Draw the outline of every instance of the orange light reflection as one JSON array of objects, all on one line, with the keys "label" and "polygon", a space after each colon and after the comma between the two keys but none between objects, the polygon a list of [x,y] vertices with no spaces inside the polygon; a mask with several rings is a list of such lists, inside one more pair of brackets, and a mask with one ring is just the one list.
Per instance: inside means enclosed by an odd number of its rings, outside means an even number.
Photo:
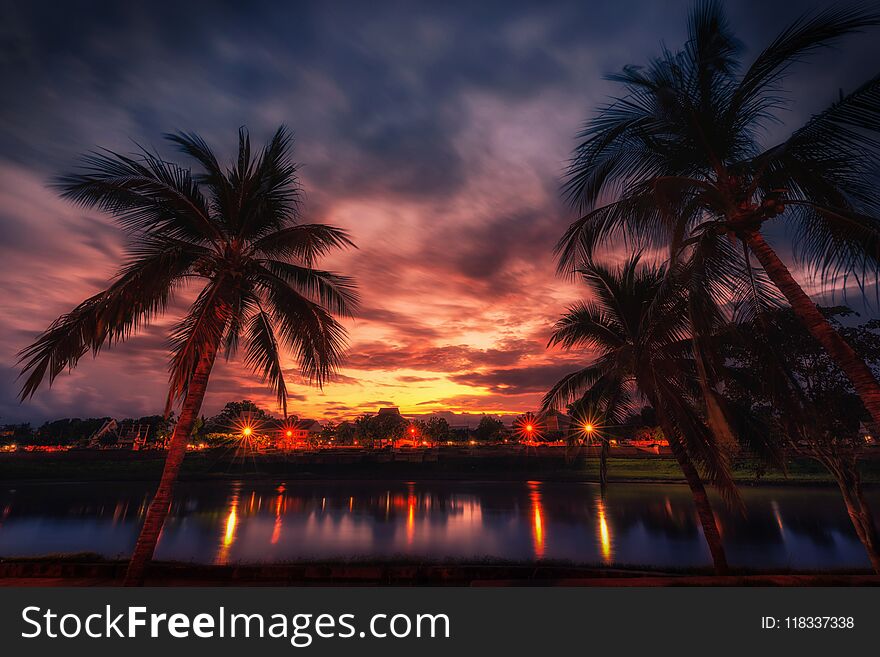
[{"label": "orange light reflection", "polygon": [[237,523],[237,509],[233,507],[230,512],[227,519],[225,534],[223,540],[224,547],[229,547],[234,542],[235,530]]},{"label": "orange light reflection", "polygon": [[606,514],[606,510],[604,501],[600,497],[597,501],[598,529],[599,546],[604,564],[610,564],[613,559],[613,548]]},{"label": "orange light reflection", "polygon": [[215,562],[219,565],[227,562],[229,551],[236,538],[236,530],[238,522],[237,514],[239,502],[240,486],[236,485],[233,489],[229,510],[225,524],[225,528],[220,547]]},{"label": "orange light reflection", "polygon": [[407,507],[407,513],[406,532],[407,544],[411,545],[414,539],[416,498],[412,485],[408,486]]},{"label": "orange light reflection", "polygon": [[532,504],[532,528],[535,557],[539,559],[543,558],[545,549],[545,537],[543,523],[543,509],[540,490],[540,483],[535,481],[528,481],[527,485],[530,491],[530,500]]},{"label": "orange light reflection", "polygon": [[275,510],[275,521],[273,527],[273,532],[270,541],[273,545],[279,542],[282,526],[282,515],[284,499],[284,494],[285,488],[283,484],[278,488],[278,495],[276,499]]}]

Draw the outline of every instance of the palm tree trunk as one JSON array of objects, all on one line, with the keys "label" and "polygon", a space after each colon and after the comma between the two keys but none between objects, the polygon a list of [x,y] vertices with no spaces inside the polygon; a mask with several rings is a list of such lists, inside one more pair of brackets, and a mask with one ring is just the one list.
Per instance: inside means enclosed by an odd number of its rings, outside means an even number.
[{"label": "palm tree trunk", "polygon": [[214,363],[217,351],[216,346],[210,345],[203,351],[187,390],[180,416],[171,439],[163,471],[157,491],[150,505],[125,575],[123,586],[142,586],[144,578],[145,569],[152,557],[170,508],[173,490],[186,452],[186,448],[199,413],[206,392],[209,376]]},{"label": "palm tree trunk", "polygon": [[849,379],[868,412],[875,428],[880,428],[880,385],[871,370],[821,313],[818,308],[795,280],[772,248],[757,230],[748,234],[747,243],[769,277],[789,302],[794,312],[803,323],[813,337],[818,341],[844,372]]},{"label": "palm tree trunk", "polygon": [[857,462],[854,458],[848,462],[842,462],[838,459],[833,463],[820,459],[828,470],[833,474],[841,492],[846,506],[847,511],[859,539],[862,543],[867,553],[873,569],[876,574],[880,575],[880,540],[873,514],[864,496]]},{"label": "palm tree trunk", "polygon": [[608,464],[607,462],[609,450],[609,444],[608,439],[600,438],[601,443],[600,448],[600,489],[604,492],[607,486],[608,470]]},{"label": "palm tree trunk", "polygon": [[728,566],[725,552],[719,531],[707,492],[700,476],[687,454],[684,448],[664,426],[664,428],[671,450],[679,465],[690,489],[703,531],[704,537],[708,545],[716,574],[725,576],[728,572]]},{"label": "palm tree trunk", "polygon": [[[690,489],[697,513],[713,563],[715,574],[724,575],[728,574],[728,566],[722,541],[713,510],[704,485],[684,446],[679,440],[672,424],[666,416],[655,395],[648,395],[649,400],[656,411],[660,427],[681,470]],[[649,388],[639,385],[642,390]]]},{"label": "palm tree trunk", "polygon": [[844,499],[848,514],[865,549],[875,573],[880,576],[880,541],[873,515],[861,490],[853,491],[839,483]]}]

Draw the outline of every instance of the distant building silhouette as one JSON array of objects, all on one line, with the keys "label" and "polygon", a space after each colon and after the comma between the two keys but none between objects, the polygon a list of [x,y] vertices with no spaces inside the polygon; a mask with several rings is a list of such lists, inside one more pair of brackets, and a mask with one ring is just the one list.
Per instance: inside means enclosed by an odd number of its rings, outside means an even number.
[{"label": "distant building silhouette", "polygon": [[573,421],[572,417],[558,411],[547,411],[541,418],[545,431],[550,432],[560,432],[564,433],[568,431]]}]

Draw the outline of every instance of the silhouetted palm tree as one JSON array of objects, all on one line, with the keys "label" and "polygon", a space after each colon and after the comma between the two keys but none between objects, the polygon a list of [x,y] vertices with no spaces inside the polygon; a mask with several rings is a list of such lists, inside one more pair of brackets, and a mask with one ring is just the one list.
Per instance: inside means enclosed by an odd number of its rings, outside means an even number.
[{"label": "silhouetted palm tree", "polygon": [[686,310],[687,300],[681,289],[671,285],[664,269],[639,265],[639,256],[634,256],[618,270],[588,262],[578,272],[596,300],[575,304],[557,323],[550,343],[568,349],[583,349],[595,354],[592,364],[563,378],[545,395],[543,408],[554,408],[576,400],[578,407],[600,415],[589,418],[596,424],[622,424],[628,412],[641,407],[640,398],[646,398],[656,411],[659,423],[690,488],[716,571],[723,574],[727,569],[726,557],[709,498],[695,463],[702,468],[710,482],[731,500],[736,498],[736,488],[730,473],[727,448],[718,441],[696,409],[702,395],[693,358]]},{"label": "silhouetted palm tree", "polygon": [[50,383],[63,371],[74,367],[82,356],[124,340],[165,311],[175,294],[188,283],[202,283],[196,299],[171,333],[170,387],[165,410],[182,399],[182,408],[170,442],[160,484],[149,508],[126,575],[125,584],[140,584],[170,507],[173,488],[219,352],[230,357],[243,342],[245,363],[273,387],[286,416],[287,398],[283,349],[291,349],[304,379],[321,386],[336,369],[346,341],[344,330],[333,315],[350,315],[357,298],[351,279],[313,267],[317,258],[333,250],[354,245],[343,230],[326,225],[300,223],[300,192],[289,132],[282,126],[260,152],[252,153],[248,132],[240,130],[237,163],[223,169],[206,143],[197,135],[180,133],[166,137],[202,166],[199,175],[143,150],[133,158],[104,150],[87,156],[81,171],[58,180],[63,196],[85,207],[94,207],[110,213],[129,235],[128,257],[112,284],[55,321],[20,357],[26,377],[20,396],[31,397],[46,378]]},{"label": "silhouetted palm tree", "polygon": [[[779,143],[768,146],[762,138],[768,125],[791,103],[781,85],[794,64],[838,41],[841,37],[880,22],[878,15],[858,8],[830,8],[801,18],[785,29],[743,71],[740,45],[731,31],[719,2],[698,3],[688,19],[688,41],[680,52],[665,51],[645,67],[628,67],[607,79],[623,84],[623,94],[598,112],[585,126],[567,179],[567,197],[584,215],[572,224],[557,247],[560,270],[569,271],[591,257],[596,246],[614,236],[636,244],[666,245],[673,262],[683,257],[695,257],[690,300],[705,309],[707,300],[723,304],[731,293],[747,292],[761,267],[804,324],[846,373],[876,424],[880,427],[880,386],[871,371],[818,310],[761,233],[770,220],[783,221],[794,237],[795,254],[828,284],[837,284],[839,276],[853,275],[863,285],[866,272],[876,273],[880,264],[880,200],[875,178],[880,164],[880,74],[812,118]],[[701,312],[690,311],[697,338],[710,333]],[[767,299],[757,292],[750,301],[752,313],[764,311]]]}]

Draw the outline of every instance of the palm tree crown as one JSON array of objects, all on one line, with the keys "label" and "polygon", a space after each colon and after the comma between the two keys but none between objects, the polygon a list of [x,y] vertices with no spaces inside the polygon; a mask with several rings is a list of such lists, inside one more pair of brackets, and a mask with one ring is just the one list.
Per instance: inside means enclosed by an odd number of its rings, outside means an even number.
[{"label": "palm tree crown", "polygon": [[224,170],[206,143],[195,134],[176,133],[166,137],[203,167],[198,175],[143,149],[135,158],[103,150],[85,157],[83,170],[57,180],[63,196],[85,207],[95,207],[110,213],[128,233],[127,259],[112,284],[55,321],[20,357],[25,377],[21,398],[32,396],[46,377],[50,383],[65,369],[73,368],[86,352],[95,352],[125,339],[166,310],[179,288],[197,279],[204,283],[195,300],[171,333],[171,352],[169,406],[183,397],[202,353],[222,349],[229,358],[242,342],[245,363],[272,386],[286,415],[288,395],[281,348],[291,349],[306,380],[321,385],[337,367],[347,336],[333,314],[350,315],[358,298],[350,278],[314,267],[316,259],[332,250],[353,245],[345,231],[328,225],[301,223],[297,167],[291,160],[292,135],[282,126],[260,152],[253,153],[247,131],[240,130],[237,163]]},{"label": "palm tree crown", "polygon": [[596,300],[577,303],[557,322],[550,343],[568,349],[582,349],[593,355],[591,364],[565,377],[552,387],[543,400],[544,408],[555,408],[574,401],[583,410],[599,415],[604,424],[621,424],[629,413],[647,399],[658,413],[670,444],[679,444],[691,460],[701,465],[709,480],[734,499],[737,493],[729,470],[727,446],[717,441],[698,411],[702,398],[695,365],[686,309],[687,299],[680,289],[673,287],[664,267],[640,265],[640,257],[636,254],[617,269],[588,261],[578,272]]},{"label": "palm tree crown", "polygon": [[[880,207],[873,180],[880,162],[880,143],[869,135],[880,130],[880,74],[809,120],[780,143],[766,147],[759,138],[790,102],[781,85],[793,64],[854,31],[880,22],[880,17],[857,9],[834,8],[800,19],[783,32],[741,73],[741,46],[730,29],[719,2],[700,2],[689,16],[687,45],[679,52],[665,51],[646,67],[629,67],[607,78],[623,85],[623,94],[586,124],[569,171],[565,190],[571,203],[585,212],[559,243],[560,268],[576,267],[602,240],[621,234],[634,241],[670,244],[673,257],[705,235],[724,233],[735,237],[779,215],[791,226],[799,255],[824,271],[853,270],[880,265]],[[599,202],[612,195],[612,203]]]},{"label": "palm tree crown", "polygon": [[880,167],[880,74],[846,95],[777,144],[762,143],[766,129],[790,103],[781,86],[792,65],[859,29],[880,23],[880,16],[860,9],[833,8],[801,18],[785,30],[745,68],[741,61],[741,46],[730,29],[719,2],[708,0],[695,6],[688,23],[688,42],[680,52],[665,51],[645,67],[628,67],[608,79],[623,85],[623,93],[586,124],[569,171],[565,189],[571,204],[582,212],[557,245],[560,272],[570,272],[592,257],[597,246],[616,236],[637,246],[662,245],[668,248],[671,265],[690,258],[687,286],[698,363],[707,382],[712,385],[711,355],[703,346],[720,314],[738,308],[746,319],[778,307],[781,293],[808,329],[846,372],[875,421],[880,425],[880,385],[866,366],[825,320],[760,232],[766,223],[777,217],[790,229],[796,256],[826,282],[840,274],[853,276],[863,286],[866,273],[880,271],[880,199],[876,192],[876,174]]}]

